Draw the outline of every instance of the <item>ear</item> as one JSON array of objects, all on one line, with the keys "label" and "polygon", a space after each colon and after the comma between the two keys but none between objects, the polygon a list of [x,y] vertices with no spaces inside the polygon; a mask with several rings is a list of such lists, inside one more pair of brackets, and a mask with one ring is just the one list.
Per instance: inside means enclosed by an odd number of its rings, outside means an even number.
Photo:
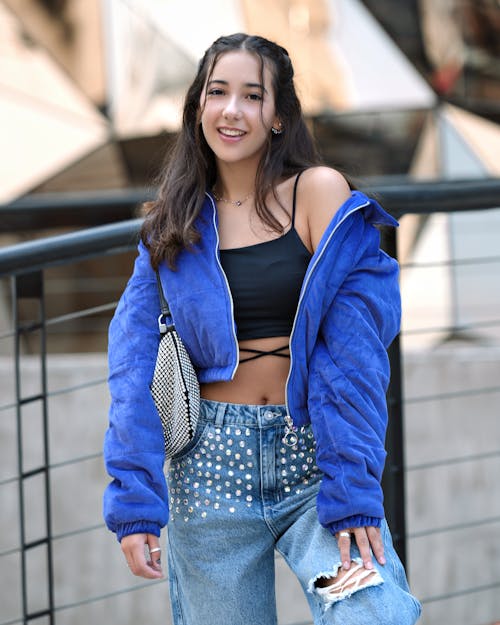
[{"label": "ear", "polygon": [[271,128],[271,130],[274,135],[278,135],[282,133],[283,131],[283,126],[281,122],[278,118],[276,118]]}]

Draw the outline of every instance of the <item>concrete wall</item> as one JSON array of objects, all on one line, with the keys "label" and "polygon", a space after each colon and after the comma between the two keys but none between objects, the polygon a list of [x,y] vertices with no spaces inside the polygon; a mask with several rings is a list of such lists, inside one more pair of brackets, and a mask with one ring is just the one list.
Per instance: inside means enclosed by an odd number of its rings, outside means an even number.
[{"label": "concrete wall", "polygon": [[[500,424],[497,393],[442,401],[410,402],[406,408],[408,484],[409,574],[414,592],[421,598],[435,597],[452,591],[491,584],[500,579]],[[69,606],[88,598],[116,593],[111,597],[73,609],[68,607],[57,612],[57,625],[85,625],[89,622],[170,624],[167,583],[144,583],[130,575],[115,539],[101,524],[101,495],[107,481],[100,454],[107,418],[106,364],[104,355],[52,356],[48,365],[49,389],[55,394],[49,399],[50,443],[53,514],[54,550],[57,605]],[[0,581],[0,624],[20,616],[20,556],[14,551],[19,544],[18,483],[13,479],[17,473],[17,446],[13,386],[12,361],[0,357],[0,555]],[[500,349],[451,346],[420,354],[405,354],[405,390],[408,398],[467,389],[498,386],[500,375]],[[497,588],[445,601],[431,601],[426,604],[422,624],[486,625],[500,617],[500,594]],[[299,587],[281,558],[277,558],[277,598],[281,624],[308,623],[309,613]],[[41,421],[39,406],[23,410],[25,450],[24,469],[34,468],[40,460]],[[29,538],[37,538],[44,532],[42,479],[34,477],[27,486],[28,502],[26,525]],[[29,598],[31,609],[43,608],[45,595],[43,549],[29,556],[29,572],[33,590]],[[40,387],[37,360],[30,356],[22,361],[25,382],[23,393],[34,393]],[[480,460],[424,467],[429,463],[487,453],[491,455]],[[468,529],[467,522],[495,517],[497,522]],[[426,532],[462,523],[464,528],[440,533]],[[135,587],[137,591],[121,594],[121,589]],[[80,387],[71,392],[60,392],[66,387]]]}]

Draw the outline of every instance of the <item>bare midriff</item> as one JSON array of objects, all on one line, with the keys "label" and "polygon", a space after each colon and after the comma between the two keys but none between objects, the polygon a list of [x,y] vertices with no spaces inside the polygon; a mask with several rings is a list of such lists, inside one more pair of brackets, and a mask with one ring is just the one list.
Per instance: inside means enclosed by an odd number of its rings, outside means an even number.
[{"label": "bare midriff", "polygon": [[[290,365],[290,359],[273,355],[262,355],[264,356],[245,362],[240,362],[233,380],[226,382],[218,382],[201,385],[201,396],[206,399],[223,402],[253,405],[279,405],[285,403],[285,387]],[[240,358],[244,359],[252,353],[242,351],[246,348],[253,350],[272,351],[284,346],[288,343],[289,337],[284,336],[240,341]],[[280,353],[288,354],[287,349]]]}]

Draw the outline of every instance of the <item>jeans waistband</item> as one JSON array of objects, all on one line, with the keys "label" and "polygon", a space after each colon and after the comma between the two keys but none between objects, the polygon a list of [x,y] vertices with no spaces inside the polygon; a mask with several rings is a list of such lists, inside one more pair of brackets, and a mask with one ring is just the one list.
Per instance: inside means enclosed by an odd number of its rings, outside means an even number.
[{"label": "jeans waistband", "polygon": [[220,402],[201,398],[200,407],[200,418],[206,421],[212,422],[219,427],[225,424],[241,425],[262,427],[269,426],[281,425],[285,423],[284,419],[287,413],[285,405],[256,405],[236,404],[225,402]]}]

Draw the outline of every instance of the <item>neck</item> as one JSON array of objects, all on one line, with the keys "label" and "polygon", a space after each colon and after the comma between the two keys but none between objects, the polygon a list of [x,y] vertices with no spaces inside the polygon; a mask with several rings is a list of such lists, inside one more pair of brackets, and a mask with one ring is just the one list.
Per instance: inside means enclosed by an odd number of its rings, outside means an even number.
[{"label": "neck", "polygon": [[218,166],[217,179],[214,186],[218,195],[231,200],[241,200],[250,194],[254,192],[255,184],[256,169],[246,169],[243,167],[224,164]]}]

